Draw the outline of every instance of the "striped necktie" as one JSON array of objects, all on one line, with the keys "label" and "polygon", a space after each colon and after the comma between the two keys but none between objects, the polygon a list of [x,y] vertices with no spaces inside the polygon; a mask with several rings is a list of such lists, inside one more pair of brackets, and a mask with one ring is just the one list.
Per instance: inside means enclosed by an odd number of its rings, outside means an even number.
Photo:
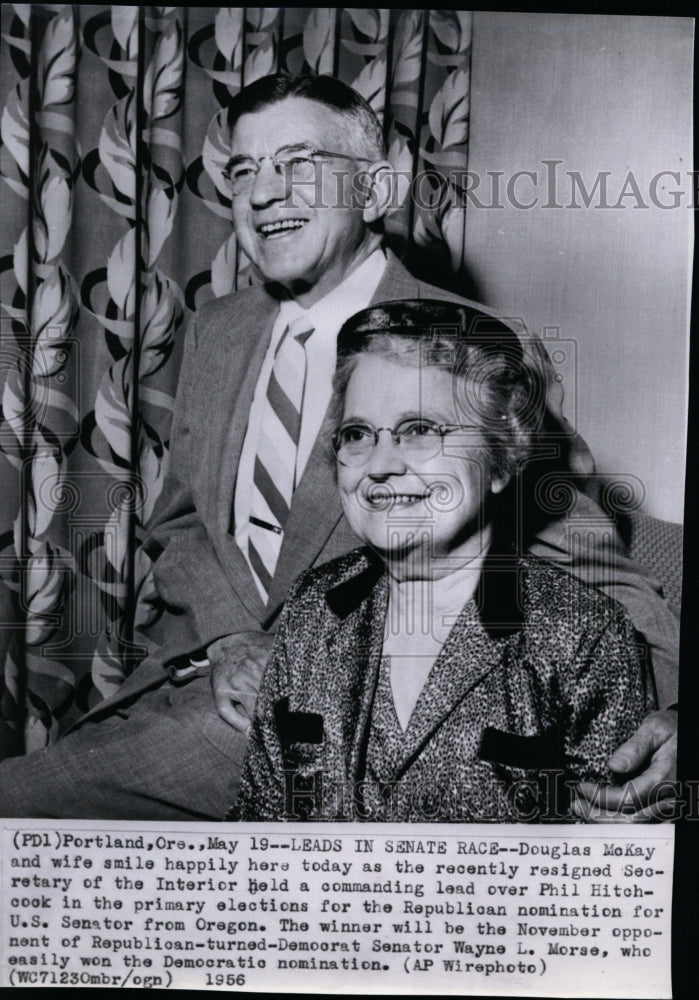
[{"label": "striped necktie", "polygon": [[300,316],[287,326],[277,348],[267,390],[254,468],[248,543],[248,559],[261,595],[266,603],[282,544],[284,527],[289,514],[293,492],[297,484],[297,458],[306,370],[305,342],[313,332],[305,316]]}]

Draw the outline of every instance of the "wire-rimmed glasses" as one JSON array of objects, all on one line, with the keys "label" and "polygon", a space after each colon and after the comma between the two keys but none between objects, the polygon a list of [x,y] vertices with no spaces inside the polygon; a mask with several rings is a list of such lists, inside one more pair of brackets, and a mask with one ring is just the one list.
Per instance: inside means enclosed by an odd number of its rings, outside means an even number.
[{"label": "wire-rimmed glasses", "polygon": [[368,423],[352,422],[344,424],[333,433],[332,442],[338,461],[344,466],[357,468],[367,464],[379,440],[380,431],[388,431],[407,462],[411,462],[426,460],[436,456],[441,451],[443,436],[457,430],[468,430],[471,425],[452,423],[439,423],[430,419],[421,417],[402,418],[393,428],[376,428]]},{"label": "wire-rimmed glasses", "polygon": [[237,156],[230,159],[223,171],[223,175],[230,183],[233,196],[239,196],[250,191],[253,186],[262,161],[266,159],[270,160],[276,173],[282,177],[287,185],[310,183],[315,181],[317,164],[325,159],[332,158],[365,162],[370,162],[367,158],[314,148],[305,143],[282,146],[273,154],[256,158],[249,156]]}]

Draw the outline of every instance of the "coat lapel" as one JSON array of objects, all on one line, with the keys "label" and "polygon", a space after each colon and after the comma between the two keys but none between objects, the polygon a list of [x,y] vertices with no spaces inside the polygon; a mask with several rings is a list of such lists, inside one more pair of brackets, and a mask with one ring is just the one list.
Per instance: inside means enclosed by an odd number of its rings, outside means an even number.
[{"label": "coat lapel", "polygon": [[363,765],[383,644],[388,595],[387,580],[381,564],[371,557],[359,564],[360,571],[328,594],[328,614],[333,616],[333,624],[326,636],[328,662],[343,665],[336,675],[343,687],[335,692],[334,704],[336,708],[334,729],[337,746],[336,758],[338,766],[345,776],[346,787],[354,789],[363,776]]},{"label": "coat lapel", "polygon": [[467,700],[469,695],[485,676],[502,663],[510,636],[518,634],[522,624],[522,603],[519,591],[520,579],[517,560],[491,554],[486,558],[476,596],[465,604],[432,667],[403,737],[400,753],[396,760],[388,763],[388,769],[393,768],[389,780],[398,780],[422,751],[442,724]]},{"label": "coat lapel", "polygon": [[352,788],[356,788],[364,777],[367,746],[368,742],[374,701],[382,655],[388,595],[388,589],[385,577],[373,596],[369,631],[364,633],[364,640],[367,644],[367,660],[363,686],[359,692],[359,707],[350,756],[350,773]]},{"label": "coat lapel", "polygon": [[502,661],[506,638],[492,639],[484,628],[474,602],[470,601],[463,609],[434,664],[418,700],[405,733],[400,757],[395,763],[394,779],[400,777],[444,722],[466,699],[475,686]]},{"label": "coat lapel", "polygon": [[[388,600],[388,581],[379,559],[369,556],[355,568],[350,576],[327,593],[326,600],[333,623],[326,635],[328,662],[343,665],[336,675],[343,684],[327,699],[337,706],[337,717],[333,725],[337,747],[337,763],[354,789],[364,779],[367,746],[383,647]],[[487,582],[479,590],[478,597],[467,602],[450,632],[421,693],[402,742],[400,757],[387,763],[386,780],[399,780],[443,722],[457,710],[480,681],[502,662],[508,637],[520,627],[510,620],[509,607],[486,624],[483,617],[491,615],[494,599],[493,590],[498,588],[497,573],[494,580],[484,573]],[[510,621],[506,627],[501,627],[501,619]],[[508,583],[517,577],[507,573]]]}]

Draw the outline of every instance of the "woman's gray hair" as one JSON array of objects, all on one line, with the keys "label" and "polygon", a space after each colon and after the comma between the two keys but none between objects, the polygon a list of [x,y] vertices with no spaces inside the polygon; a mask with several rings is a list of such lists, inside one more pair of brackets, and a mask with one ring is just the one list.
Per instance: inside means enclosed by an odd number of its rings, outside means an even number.
[{"label": "woman's gray hair", "polygon": [[452,396],[458,419],[477,428],[482,435],[493,477],[503,478],[515,475],[531,456],[545,410],[546,380],[541,360],[524,352],[517,334],[500,320],[467,306],[438,300],[398,300],[362,310],[345,323],[338,338],[338,354],[330,413],[331,426],[334,430],[341,422],[347,385],[360,357],[369,355],[412,368],[434,368],[445,372],[452,378]]}]

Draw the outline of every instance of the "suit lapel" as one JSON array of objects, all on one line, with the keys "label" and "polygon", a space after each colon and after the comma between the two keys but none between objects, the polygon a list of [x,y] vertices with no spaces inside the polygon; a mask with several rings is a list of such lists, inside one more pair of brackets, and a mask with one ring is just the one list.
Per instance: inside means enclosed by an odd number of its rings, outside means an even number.
[{"label": "suit lapel", "polygon": [[301,480],[294,494],[278,562],[270,590],[268,609],[274,609],[284,600],[290,585],[299,574],[310,566],[323,548],[343,514],[337,486],[332,469],[332,460],[322,428],[313,447]]},{"label": "suit lapel", "polygon": [[372,299],[372,304],[400,299],[412,299],[420,297],[420,283],[410,273],[390,250],[386,250],[387,265],[377,289]]},{"label": "suit lapel", "polygon": [[[208,489],[209,508],[206,523],[214,527],[218,552],[222,552],[221,563],[242,602],[257,620],[263,620],[265,612],[246,559],[238,547],[231,529],[235,481],[255,387],[268,345],[278,303],[264,288],[259,288],[259,296],[251,297],[251,302],[236,315],[223,335],[216,338],[216,356],[210,358],[210,363],[228,373],[221,405],[228,407],[223,418],[210,419],[202,440],[203,459],[201,465],[204,492]],[[212,475],[212,470],[219,470],[218,475]]]}]

